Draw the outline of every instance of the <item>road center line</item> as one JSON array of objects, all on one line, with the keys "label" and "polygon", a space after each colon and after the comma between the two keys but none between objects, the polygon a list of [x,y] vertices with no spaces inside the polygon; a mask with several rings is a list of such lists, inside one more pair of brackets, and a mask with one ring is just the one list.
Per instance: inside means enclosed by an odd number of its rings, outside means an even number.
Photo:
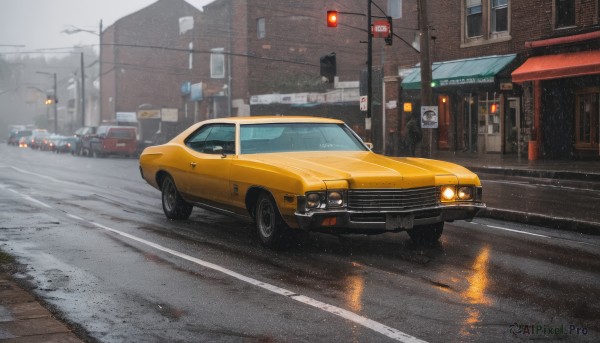
[{"label": "road center line", "polygon": [[[71,218],[89,223],[97,227],[114,233],[146,245],[158,250],[227,275],[234,278],[277,294],[282,295],[302,303],[330,313],[348,320],[384,335],[399,342],[414,343],[424,343],[426,342],[401,331],[339,307],[322,302],[317,300],[288,290],[241,274],[216,264],[193,257],[188,255],[165,247],[153,242],[138,237],[74,215],[65,213]],[[48,208],[52,208],[51,206],[11,189],[7,189],[10,191],[21,196],[26,199],[40,205]]]}]

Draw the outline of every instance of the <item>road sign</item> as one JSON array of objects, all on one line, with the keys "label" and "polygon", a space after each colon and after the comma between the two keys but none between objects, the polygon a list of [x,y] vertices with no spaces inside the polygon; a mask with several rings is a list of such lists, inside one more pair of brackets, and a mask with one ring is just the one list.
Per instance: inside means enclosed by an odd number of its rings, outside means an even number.
[{"label": "road sign", "polygon": [[438,128],[438,106],[421,106],[421,128]]},{"label": "road sign", "polygon": [[360,96],[360,111],[367,111],[368,109],[368,97],[366,96]]},{"label": "road sign", "polygon": [[380,38],[382,38],[389,37],[390,33],[390,25],[388,21],[386,20],[375,20],[373,23],[372,27],[372,31],[373,37]]}]

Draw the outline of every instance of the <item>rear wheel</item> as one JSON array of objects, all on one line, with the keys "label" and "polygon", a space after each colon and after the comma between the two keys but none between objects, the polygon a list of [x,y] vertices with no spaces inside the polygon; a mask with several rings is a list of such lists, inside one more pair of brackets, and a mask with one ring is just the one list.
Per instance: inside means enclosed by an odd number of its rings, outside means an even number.
[{"label": "rear wheel", "polygon": [[282,218],[271,196],[267,193],[263,193],[258,196],[254,214],[257,232],[262,244],[270,248],[278,249],[283,248],[288,239],[289,230]]},{"label": "rear wheel", "polygon": [[419,244],[429,244],[437,242],[441,236],[443,232],[444,222],[431,224],[416,226],[411,229],[407,231],[410,237],[414,243]]},{"label": "rear wheel", "polygon": [[170,176],[166,176],[163,181],[161,186],[162,196],[162,202],[163,210],[167,218],[171,219],[182,220],[188,219],[194,207],[188,203],[182,198],[177,189],[173,180]]}]

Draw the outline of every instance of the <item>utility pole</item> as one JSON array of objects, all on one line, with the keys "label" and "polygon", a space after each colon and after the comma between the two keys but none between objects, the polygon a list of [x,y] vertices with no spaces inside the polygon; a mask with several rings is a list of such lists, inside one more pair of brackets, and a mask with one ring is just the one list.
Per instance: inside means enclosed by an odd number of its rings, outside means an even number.
[{"label": "utility pole", "polygon": [[[103,100],[102,95],[102,83],[103,85],[102,78],[102,34],[103,24],[101,19],[99,25],[99,29],[98,34],[99,38],[98,57],[98,80],[99,84],[98,105],[98,122],[101,122],[102,114],[102,104]],[[97,124],[92,121],[91,126]]]},{"label": "utility pole", "polygon": [[54,124],[54,133],[58,133],[57,104],[57,98],[58,100],[57,93],[57,74],[53,72],[53,82],[54,98],[53,104]]},{"label": "utility pole", "polygon": [[85,115],[86,108],[85,81],[85,77],[84,58],[84,54],[85,53],[81,52],[80,64],[81,72],[81,123],[82,127],[85,126]]},{"label": "utility pole", "polygon": [[[420,61],[421,83],[421,106],[429,106],[433,105],[431,84],[432,80],[432,73],[430,57],[430,50],[429,46],[430,40],[430,35],[428,19],[427,0],[419,0],[418,4],[420,39]],[[433,138],[433,129],[429,129],[429,143],[428,156],[430,158]]]}]

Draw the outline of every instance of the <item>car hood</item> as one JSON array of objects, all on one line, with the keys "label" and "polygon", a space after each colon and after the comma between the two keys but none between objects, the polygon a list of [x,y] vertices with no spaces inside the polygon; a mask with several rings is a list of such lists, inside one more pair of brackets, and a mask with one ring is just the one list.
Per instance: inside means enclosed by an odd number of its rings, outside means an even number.
[{"label": "car hood", "polygon": [[457,183],[463,184],[480,185],[478,177],[467,169],[461,166],[451,163],[442,161],[418,158],[393,158],[380,155],[370,152],[294,152],[287,153],[255,154],[251,159],[258,162],[274,166],[302,176],[309,183],[319,181],[347,181],[350,188],[408,188]]}]

